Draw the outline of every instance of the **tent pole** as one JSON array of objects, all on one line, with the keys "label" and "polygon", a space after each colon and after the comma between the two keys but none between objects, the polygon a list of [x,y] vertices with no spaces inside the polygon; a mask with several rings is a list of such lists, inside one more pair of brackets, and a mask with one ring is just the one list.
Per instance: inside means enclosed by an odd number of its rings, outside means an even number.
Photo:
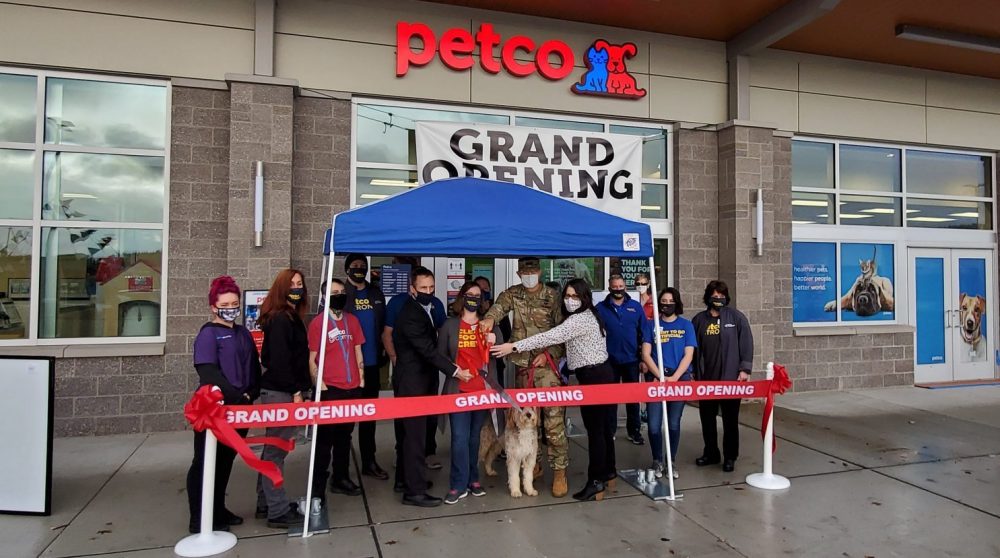
[{"label": "tent pole", "polygon": [[[659,315],[659,292],[657,288],[654,257],[650,256],[648,262],[650,279],[651,295],[655,301],[654,306],[654,339],[658,358],[657,362],[660,368],[661,384],[666,383],[666,376],[663,370],[662,330]],[[662,417],[661,434],[664,440],[665,456],[667,468],[666,473],[668,480],[670,495],[668,499],[672,501],[676,499],[673,475],[673,466],[671,454],[671,446],[669,436],[669,422],[667,401],[661,401],[662,409]]]},{"label": "tent pole", "polygon": [[[310,537],[309,524],[311,519],[312,493],[313,480],[315,473],[315,459],[318,436],[318,424],[314,422],[310,448],[309,471],[307,479],[306,496],[303,523],[303,531],[302,538]],[[326,341],[329,328],[330,315],[329,310],[330,300],[326,293],[322,293],[325,302],[322,308],[323,317],[318,358],[318,365],[316,385],[314,399],[316,403],[320,402],[321,394],[320,388],[325,362],[327,345]],[[331,237],[331,249],[328,257],[325,275],[328,283],[332,278],[335,255],[332,245]]]}]

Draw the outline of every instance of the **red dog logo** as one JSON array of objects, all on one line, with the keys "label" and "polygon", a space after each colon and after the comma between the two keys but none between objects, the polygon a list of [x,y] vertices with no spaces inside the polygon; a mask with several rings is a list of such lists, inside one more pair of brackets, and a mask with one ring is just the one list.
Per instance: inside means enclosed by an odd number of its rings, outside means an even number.
[{"label": "red dog logo", "polygon": [[637,88],[635,79],[627,70],[625,59],[636,56],[637,50],[635,43],[627,43],[620,45],[610,45],[606,40],[596,40],[587,52],[586,61],[588,69],[579,82],[573,85],[571,89],[575,93],[585,95],[598,95],[637,99],[645,96],[646,90]]}]

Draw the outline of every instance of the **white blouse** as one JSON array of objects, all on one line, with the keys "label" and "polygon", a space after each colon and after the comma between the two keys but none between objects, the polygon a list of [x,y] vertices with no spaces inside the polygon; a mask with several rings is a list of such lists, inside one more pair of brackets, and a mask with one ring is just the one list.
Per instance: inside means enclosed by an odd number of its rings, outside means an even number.
[{"label": "white blouse", "polygon": [[575,370],[587,366],[602,364],[608,360],[608,356],[605,337],[601,333],[600,325],[596,316],[590,311],[570,315],[560,324],[547,331],[526,338],[513,344],[519,352],[524,352],[565,343],[568,365],[571,370]]}]

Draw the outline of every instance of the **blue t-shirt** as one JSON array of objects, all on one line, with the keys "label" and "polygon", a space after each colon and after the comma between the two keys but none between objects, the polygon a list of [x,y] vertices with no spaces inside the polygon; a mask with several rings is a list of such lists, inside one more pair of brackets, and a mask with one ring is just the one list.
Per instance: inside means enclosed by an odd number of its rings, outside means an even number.
[{"label": "blue t-shirt", "polygon": [[[664,360],[664,367],[674,372],[683,358],[686,347],[697,347],[697,343],[694,326],[688,319],[678,316],[674,322],[667,322],[660,318],[661,336],[661,341]],[[655,330],[653,321],[649,319],[644,336],[643,342],[652,344],[651,353],[653,361],[657,363],[658,357],[654,336]]]},{"label": "blue t-shirt", "polygon": [[[406,294],[393,296],[386,305],[385,325],[388,327],[394,327],[395,322],[406,300],[412,298]],[[435,298],[432,304],[432,320],[435,327],[439,329],[444,323],[447,318],[443,303],[439,299]]]},{"label": "blue t-shirt", "polygon": [[375,332],[375,317],[374,306],[370,298],[367,286],[365,289],[357,289],[355,297],[355,309],[353,313],[360,323],[365,338],[365,342],[362,346],[363,359],[366,364],[376,365],[378,345],[382,332]]}]

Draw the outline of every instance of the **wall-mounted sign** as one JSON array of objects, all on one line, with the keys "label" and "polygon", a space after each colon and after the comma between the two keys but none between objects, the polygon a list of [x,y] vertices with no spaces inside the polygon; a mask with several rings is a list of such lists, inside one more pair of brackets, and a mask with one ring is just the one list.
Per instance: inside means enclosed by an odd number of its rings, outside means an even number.
[{"label": "wall-mounted sign", "polygon": [[599,210],[633,220],[641,220],[640,188],[642,145],[642,137],[582,131],[542,129],[496,125],[443,122],[416,122],[416,137],[418,176],[421,185],[442,178],[468,176],[517,183],[568,199]]},{"label": "wall-mounted sign", "polygon": [[[538,43],[529,37],[518,35],[505,38],[496,32],[490,23],[482,23],[475,34],[464,28],[454,28],[444,31],[439,38],[429,26],[423,23],[398,22],[396,32],[396,76],[406,76],[412,67],[426,66],[438,57],[445,66],[457,71],[466,71],[476,65],[476,58],[482,70],[496,75],[504,71],[518,78],[537,74],[551,81],[561,81],[573,74],[576,57],[570,46],[563,41],[551,39]],[[626,60],[638,54],[635,43],[612,44],[604,40],[595,40],[583,55],[588,69],[569,89],[576,94],[638,99],[645,96],[646,90],[638,87],[636,80],[627,70]],[[499,60],[494,52],[499,47]],[[558,63],[553,63],[553,58],[558,58]]]}]

